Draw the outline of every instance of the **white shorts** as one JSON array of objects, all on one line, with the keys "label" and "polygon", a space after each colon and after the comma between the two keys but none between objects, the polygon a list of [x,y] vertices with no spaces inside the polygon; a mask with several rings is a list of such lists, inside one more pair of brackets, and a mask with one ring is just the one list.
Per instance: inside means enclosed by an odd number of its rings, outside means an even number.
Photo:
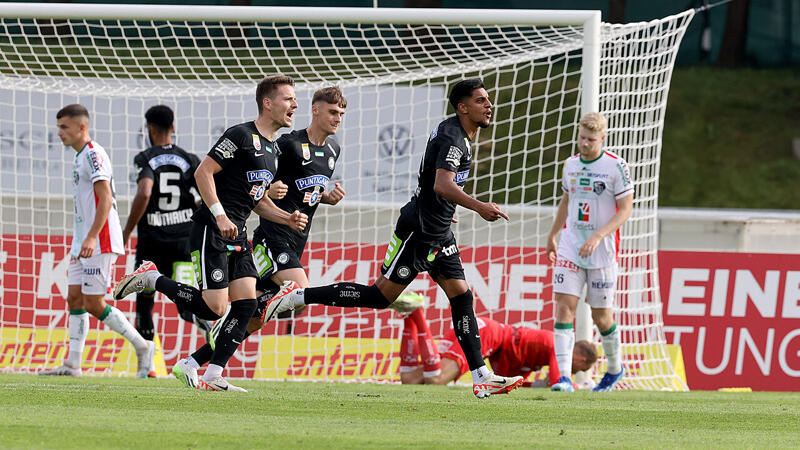
[{"label": "white shorts", "polygon": [[613,307],[616,290],[617,274],[617,264],[605,268],[587,269],[579,267],[570,261],[560,257],[556,262],[553,272],[553,292],[571,295],[581,298],[583,291],[583,287],[587,285],[587,295],[586,302],[593,308],[609,308]]},{"label": "white shorts", "polygon": [[88,258],[77,258],[71,257],[67,272],[68,285],[80,285],[82,294],[89,295],[105,295],[109,290],[111,283],[111,272],[112,264],[115,262],[119,255],[112,253],[105,253],[101,254],[96,254]]}]

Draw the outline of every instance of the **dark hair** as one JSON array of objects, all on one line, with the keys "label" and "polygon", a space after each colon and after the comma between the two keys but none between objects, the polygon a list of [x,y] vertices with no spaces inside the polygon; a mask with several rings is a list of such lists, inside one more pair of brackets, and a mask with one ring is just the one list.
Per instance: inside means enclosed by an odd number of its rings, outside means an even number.
[{"label": "dark hair", "polygon": [[256,92],[256,97],[259,115],[262,111],[263,107],[263,99],[266,97],[272,97],[279,86],[286,85],[294,86],[294,81],[289,76],[277,75],[276,76],[266,77],[258,84]]},{"label": "dark hair", "polygon": [[88,118],[90,117],[87,109],[83,105],[77,104],[71,104],[64,107],[57,112],[56,118],[60,120],[64,116],[73,118],[82,116]]},{"label": "dark hair", "polygon": [[312,105],[318,101],[322,101],[331,104],[335,104],[342,108],[347,108],[347,101],[342,92],[338,86],[332,86],[317,90],[314,94],[312,100]]},{"label": "dark hair", "polygon": [[575,342],[575,350],[578,350],[582,356],[586,357],[588,363],[592,366],[596,363],[598,357],[597,352],[596,346],[590,342],[585,340]]},{"label": "dark hair", "polygon": [[450,92],[449,98],[449,102],[457,113],[457,105],[465,99],[471,97],[474,90],[486,87],[480,79],[466,79],[460,81],[454,85]]},{"label": "dark hair", "polygon": [[148,109],[145,114],[145,118],[148,125],[152,125],[162,132],[170,132],[173,125],[174,115],[172,109],[165,105],[155,105]]}]

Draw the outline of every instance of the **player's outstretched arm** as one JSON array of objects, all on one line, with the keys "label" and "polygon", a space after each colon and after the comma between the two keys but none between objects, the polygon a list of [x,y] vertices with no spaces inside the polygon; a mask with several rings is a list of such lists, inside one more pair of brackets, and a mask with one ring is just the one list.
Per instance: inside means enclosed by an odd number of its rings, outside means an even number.
[{"label": "player's outstretched arm", "polygon": [[127,246],[131,233],[141,219],[145,212],[151,196],[154,182],[152,178],[142,177],[137,183],[137,191],[131,205],[131,209],[125,226],[123,230],[123,246]]},{"label": "player's outstretched arm", "polygon": [[508,216],[494,203],[480,201],[465,193],[454,181],[455,173],[445,169],[437,168],[434,186],[434,191],[439,195],[452,202],[474,211],[480,215],[485,220],[491,222],[502,218],[508,221]]},{"label": "player's outstretched arm", "polygon": [[334,189],[329,192],[324,192],[322,195],[321,202],[330,205],[335,205],[342,199],[343,199],[346,193],[339,183],[335,183]]},{"label": "player's outstretched arm", "polygon": [[632,211],[633,195],[628,195],[616,200],[617,210],[608,223],[599,228],[595,233],[586,240],[579,250],[579,255],[585,258],[591,255],[603,238],[616,231],[630,218]]},{"label": "player's outstretched arm", "polygon": [[199,191],[205,205],[207,205],[216,219],[217,225],[223,237],[233,239],[238,235],[238,228],[230,221],[219,203],[219,199],[216,192],[216,188],[214,179],[214,175],[223,169],[213,158],[206,156],[200,164],[195,172],[195,180]]},{"label": "player's outstretched arm", "polygon": [[553,263],[555,263],[557,257],[557,253],[558,245],[557,247],[556,237],[565,224],[568,212],[569,194],[566,192],[563,194],[558,207],[554,221],[547,239],[546,253],[549,259]]},{"label": "player's outstretched arm", "polygon": [[280,224],[288,226],[293,229],[300,231],[304,230],[308,222],[308,215],[296,211],[290,214],[278,207],[265,195],[257,204],[253,211],[261,217],[270,221]]}]

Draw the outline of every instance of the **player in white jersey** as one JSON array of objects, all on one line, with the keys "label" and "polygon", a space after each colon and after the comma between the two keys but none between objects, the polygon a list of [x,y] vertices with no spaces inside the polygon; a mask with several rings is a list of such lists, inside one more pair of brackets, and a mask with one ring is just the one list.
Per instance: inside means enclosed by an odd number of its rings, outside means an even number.
[{"label": "player in white jersey", "polygon": [[73,104],[61,109],[57,114],[58,134],[64,145],[76,150],[73,173],[74,189],[74,231],[67,274],[68,280],[68,294],[67,301],[70,311],[68,322],[69,338],[69,349],[64,365],[39,373],[43,375],[81,375],[81,358],[89,326],[89,313],[130,341],[134,347],[138,358],[137,377],[147,377],[152,368],[154,346],[152,342],[145,341],[118,309],[106,304],[103,298],[110,286],[112,265],[119,255],[124,254],[122,235],[115,199],[111,162],[105,150],[91,138],[88,131],[89,113],[83,105]]},{"label": "player in white jersey", "polygon": [[[578,142],[579,154],[568,159],[564,165],[562,180],[563,194],[548,239],[546,251],[550,260],[555,264],[553,286],[556,302],[556,321],[554,329],[554,344],[560,374],[571,374],[572,353],[575,340],[573,322],[576,310],[584,285],[588,288],[586,300],[591,308],[593,321],[601,333],[603,349],[608,361],[608,370],[594,391],[609,391],[624,377],[624,368],[621,363],[621,345],[620,334],[613,319],[612,311],[616,290],[617,268],[617,253],[619,245],[619,228],[631,215],[634,191],[627,163],[620,157],[602,148],[607,126],[605,117],[598,113],[589,113],[582,118],[579,125]],[[551,389],[559,391],[573,391],[572,379],[564,375]],[[555,240],[561,230],[560,246]]]}]

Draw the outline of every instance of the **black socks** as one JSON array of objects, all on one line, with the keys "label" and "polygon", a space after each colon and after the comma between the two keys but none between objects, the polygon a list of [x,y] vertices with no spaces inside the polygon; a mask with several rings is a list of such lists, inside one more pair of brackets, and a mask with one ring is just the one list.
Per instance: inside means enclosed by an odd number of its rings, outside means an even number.
[{"label": "black socks", "polygon": [[389,306],[390,302],[386,299],[377,286],[373,285],[369,286],[353,283],[341,282],[331,285],[304,289],[304,300],[305,304],[321,304],[330,306],[347,307],[361,307],[377,309],[383,309]]},{"label": "black socks", "polygon": [[135,328],[145,340],[152,341],[154,338],[154,324],[152,316],[152,313],[154,305],[154,294],[138,293],[136,297],[135,311],[136,309]]},{"label": "black socks", "polygon": [[221,317],[209,308],[202,296],[202,292],[192,286],[177,282],[166,277],[162,276],[157,279],[155,284],[156,290],[163,293],[181,309],[192,312],[199,318],[206,320],[216,320]]},{"label": "black socks", "polygon": [[231,308],[221,327],[215,342],[215,349],[209,363],[224,367],[227,363],[243,340],[246,333],[247,326],[249,321],[252,317],[257,305],[257,299],[248,299],[235,301],[231,303]]},{"label": "black socks", "polygon": [[449,299],[451,307],[451,314],[457,339],[464,353],[469,366],[470,370],[475,370],[485,365],[481,352],[481,344],[477,322],[475,318],[473,306],[473,295],[469,289],[463,294]]}]

